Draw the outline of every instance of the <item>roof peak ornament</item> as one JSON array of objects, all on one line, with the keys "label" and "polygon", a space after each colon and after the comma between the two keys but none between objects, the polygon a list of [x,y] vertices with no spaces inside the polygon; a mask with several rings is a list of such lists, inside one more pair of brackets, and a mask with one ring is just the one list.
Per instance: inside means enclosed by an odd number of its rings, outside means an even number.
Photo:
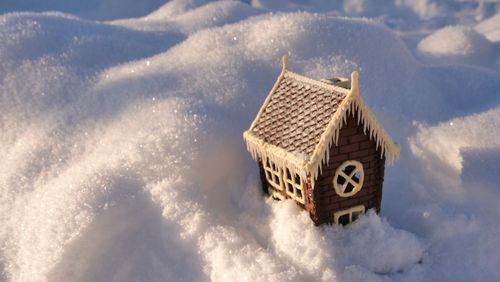
[{"label": "roof peak ornament", "polygon": [[287,55],[283,55],[282,60],[282,72],[284,72],[284,71],[288,70],[288,57]]},{"label": "roof peak ornament", "polygon": [[350,88],[353,93],[357,94],[359,93],[358,82],[359,78],[359,74],[358,71],[353,71],[351,74],[351,78],[350,83],[351,81],[351,86]]}]

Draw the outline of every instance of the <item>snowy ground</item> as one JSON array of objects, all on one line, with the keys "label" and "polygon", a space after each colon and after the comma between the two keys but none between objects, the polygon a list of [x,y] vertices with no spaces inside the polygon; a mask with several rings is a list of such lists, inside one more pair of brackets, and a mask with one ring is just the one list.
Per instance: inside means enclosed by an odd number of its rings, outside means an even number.
[{"label": "snowy ground", "polygon": [[[0,281],[481,281],[500,281],[500,54],[500,4],[493,1],[394,0],[376,4],[368,0],[334,2],[325,0],[251,1],[146,0],[60,1],[4,0],[0,6]],[[280,71],[280,57],[289,54],[291,70],[316,78],[349,74],[353,69],[360,72],[360,91],[389,133],[403,147],[400,161],[387,169],[381,216],[371,213],[345,229],[337,226],[314,227],[306,214],[290,202],[276,202],[261,197],[256,166],[245,149],[241,134],[247,128]]]}]

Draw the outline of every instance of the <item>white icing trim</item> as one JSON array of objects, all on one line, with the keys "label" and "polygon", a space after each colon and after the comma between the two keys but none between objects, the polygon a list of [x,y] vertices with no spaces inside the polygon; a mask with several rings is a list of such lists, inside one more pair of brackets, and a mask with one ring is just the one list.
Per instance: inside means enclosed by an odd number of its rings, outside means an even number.
[{"label": "white icing trim", "polygon": [[337,86],[308,78],[299,74],[292,72],[288,70],[288,58],[285,54],[282,59],[282,70],[278,78],[270,91],[263,104],[259,110],[257,115],[250,126],[249,130],[252,130],[256,125],[262,114],[264,110],[267,106],[279,85],[282,79],[287,76],[294,78],[300,81],[314,85],[324,89],[331,90],[347,94],[351,93],[348,89]]},{"label": "white icing trim", "polygon": [[288,59],[287,55],[284,55],[282,58],[282,72],[285,72],[288,68]]},{"label": "white icing trim", "polygon": [[[284,171],[283,169],[283,178],[285,186],[285,193],[293,199],[303,204],[305,204],[304,183],[303,178],[297,175],[299,178],[299,183],[295,183],[295,174],[291,173],[291,171],[287,168],[286,167]],[[289,174],[290,172],[290,178],[287,177],[287,170]],[[300,190],[300,195],[299,193]]]},{"label": "white icing trim", "polygon": [[[314,176],[311,182],[313,190],[318,175],[322,173],[322,165],[329,162],[330,148],[333,144],[338,144],[339,132],[342,126],[346,121],[349,114],[357,111],[358,115],[358,123],[363,123],[365,133],[368,133],[370,139],[375,141],[377,148],[381,147],[381,159],[384,155],[390,165],[399,157],[400,149],[398,145],[394,143],[376,119],[374,115],[364,102],[363,98],[359,94],[358,81],[359,73],[355,71],[351,73],[351,90],[314,80],[289,71],[287,70],[288,64],[288,59],[284,55],[283,62],[282,71],[260,109],[256,117],[248,130],[244,132],[243,137],[247,144],[247,148],[251,153],[253,158],[257,161],[268,158],[281,168],[289,168],[291,172],[297,174],[304,179],[309,175]],[[279,85],[281,81],[286,75],[306,83],[309,83],[325,89],[345,93],[346,96],[341,103],[322,134],[319,141],[310,157],[293,152],[289,152],[279,147],[267,143],[252,134],[251,131],[256,125]]]},{"label": "white icing trim", "polygon": [[255,160],[259,161],[268,159],[276,164],[279,168],[289,168],[292,173],[298,174],[301,178],[306,179],[307,175],[305,169],[307,162],[303,156],[289,152],[281,148],[265,142],[261,139],[255,136],[249,131],[245,131],[243,135],[245,141],[247,145],[247,149]]},{"label": "white icing trim", "polygon": [[357,71],[353,71],[351,74],[351,85],[350,92],[353,93],[351,92],[359,93],[359,73]]},{"label": "white icing trim", "polygon": [[287,70],[285,76],[290,77],[291,77],[302,82],[310,84],[319,87],[323,89],[330,90],[343,93],[345,94],[349,94],[350,90],[339,86],[312,79],[301,75]]},{"label": "white icing trim", "polygon": [[257,115],[253,121],[249,129],[249,131],[253,129],[256,126],[257,122],[260,118],[271,99],[274,93],[278,87],[286,72],[287,72],[285,67],[284,65],[282,71],[280,74],[273,87],[266,98]]},{"label": "white icing trim", "polygon": [[[362,163],[354,160],[348,160],[343,163],[336,169],[335,174],[333,180],[333,186],[336,193],[341,197],[348,197],[352,196],[361,190],[364,180],[364,171]],[[355,168],[348,176],[344,171],[345,168],[351,165],[355,167]],[[345,180],[345,181],[342,187],[343,188],[339,187],[338,178],[341,175]],[[352,191],[345,193],[345,190],[349,182],[353,187]],[[357,182],[351,178],[357,173],[358,171],[360,176]]]},{"label": "white icing trim", "polygon": [[[351,74],[351,89],[349,93],[341,103],[327,126],[314,150],[309,164],[306,170],[313,175],[315,181],[322,171],[322,165],[328,163],[330,154],[329,150],[332,144],[337,144],[341,127],[346,122],[348,115],[356,111],[358,114],[358,123],[363,123],[365,133],[368,133],[370,139],[375,141],[377,148],[381,147],[381,157],[385,156],[386,160],[391,164],[399,157],[400,149],[398,145],[393,142],[385,131],[380,125],[371,111],[366,105],[359,94],[358,85],[358,74],[356,71]],[[314,180],[312,184],[314,189]]]},{"label": "white icing trim", "polygon": [[270,189],[273,191],[269,191],[272,193],[270,193],[273,198],[273,199],[286,200],[286,197],[281,193],[274,189],[275,188],[270,187]]},{"label": "white icing trim", "polygon": [[283,180],[283,168],[282,168],[278,166],[270,160],[268,159],[263,159],[262,162],[263,167],[265,171],[265,176],[269,184],[274,187],[274,188],[280,190],[282,192],[285,187]]}]

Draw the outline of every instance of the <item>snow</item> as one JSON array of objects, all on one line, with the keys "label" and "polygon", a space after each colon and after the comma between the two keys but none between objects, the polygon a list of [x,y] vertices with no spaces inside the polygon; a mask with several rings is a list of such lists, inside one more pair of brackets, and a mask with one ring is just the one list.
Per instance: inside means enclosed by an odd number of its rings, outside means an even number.
[{"label": "snow", "polygon": [[[500,4],[493,1],[388,1],[376,5],[368,1],[346,1],[340,4],[322,0],[254,1],[91,1],[85,6],[76,1],[22,1],[2,1],[0,7],[0,225],[0,281],[263,281],[497,281],[500,276],[500,226],[499,191],[500,131],[500,86],[498,34]],[[381,215],[370,212],[348,227],[330,226],[314,227],[307,214],[290,201],[279,202],[261,197],[257,167],[245,148],[241,133],[247,129],[280,71],[281,55],[288,54],[290,70],[315,78],[349,75],[352,70],[360,71],[360,93],[392,138],[402,146],[401,159],[386,171]]]},{"label": "snow", "polygon": [[428,57],[432,61],[442,61],[447,63],[452,62],[459,62],[473,65],[477,64],[486,65],[495,57],[493,43],[470,27],[456,26],[448,26],[438,30],[426,37],[418,44],[418,51],[422,53],[424,57]]},{"label": "snow", "polygon": [[499,13],[489,18],[481,22],[475,26],[475,29],[482,34],[489,40],[493,42],[497,42],[500,41],[500,13]]},{"label": "snow", "polygon": [[[441,185],[433,185],[436,192],[446,194],[447,198],[461,201],[468,205],[476,206],[481,209],[485,209],[489,212],[498,213],[498,206],[490,202],[498,196],[496,191],[500,180],[494,163],[498,162],[497,153],[500,146],[500,141],[495,137],[500,135],[497,116],[500,112],[500,108],[496,108],[477,114],[453,119],[430,127],[419,125],[416,134],[411,140],[410,146],[414,156],[420,161],[426,164],[425,171],[428,176],[427,181],[441,182]],[[451,184],[452,189],[446,187]],[[471,186],[476,188],[470,190]]]}]

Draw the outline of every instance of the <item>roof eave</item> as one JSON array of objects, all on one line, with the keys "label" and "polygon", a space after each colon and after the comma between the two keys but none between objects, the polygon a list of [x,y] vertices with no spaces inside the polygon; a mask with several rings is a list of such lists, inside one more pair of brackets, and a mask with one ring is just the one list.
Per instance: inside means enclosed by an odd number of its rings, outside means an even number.
[{"label": "roof eave", "polygon": [[[250,151],[255,160],[268,158],[279,166],[288,168],[302,177],[313,176],[315,180],[322,171],[322,165],[328,163],[329,159],[329,150],[332,144],[338,144],[339,132],[342,125],[347,119],[348,114],[355,111],[358,111],[358,125],[361,121],[364,127],[365,133],[368,129],[370,139],[375,140],[377,148],[381,147],[381,157],[385,157],[387,161],[391,164],[399,158],[400,150],[399,146],[395,144],[376,119],[374,115],[364,102],[363,98],[359,95],[358,80],[358,72],[354,71],[351,75],[351,88],[348,89],[314,80],[292,72],[288,71],[288,61],[285,55],[283,61],[282,70],[273,87],[266,98],[257,115],[248,130],[244,132],[243,137],[246,142],[248,151]],[[274,145],[268,143],[251,132],[256,126],[265,109],[268,105],[272,98],[281,81],[287,74],[304,82],[319,86],[319,87],[344,93],[346,96],[335,113],[332,117],[315,148],[311,156],[304,157]]]},{"label": "roof eave", "polygon": [[271,144],[266,142],[262,139],[254,135],[249,129],[243,133],[243,139],[246,141],[247,149],[255,160],[263,160],[268,159],[274,163],[278,166],[282,168],[286,168],[290,169],[291,173],[295,173],[299,175],[305,179],[308,174],[308,162],[307,158],[302,158],[297,154],[286,150],[280,147]]}]

